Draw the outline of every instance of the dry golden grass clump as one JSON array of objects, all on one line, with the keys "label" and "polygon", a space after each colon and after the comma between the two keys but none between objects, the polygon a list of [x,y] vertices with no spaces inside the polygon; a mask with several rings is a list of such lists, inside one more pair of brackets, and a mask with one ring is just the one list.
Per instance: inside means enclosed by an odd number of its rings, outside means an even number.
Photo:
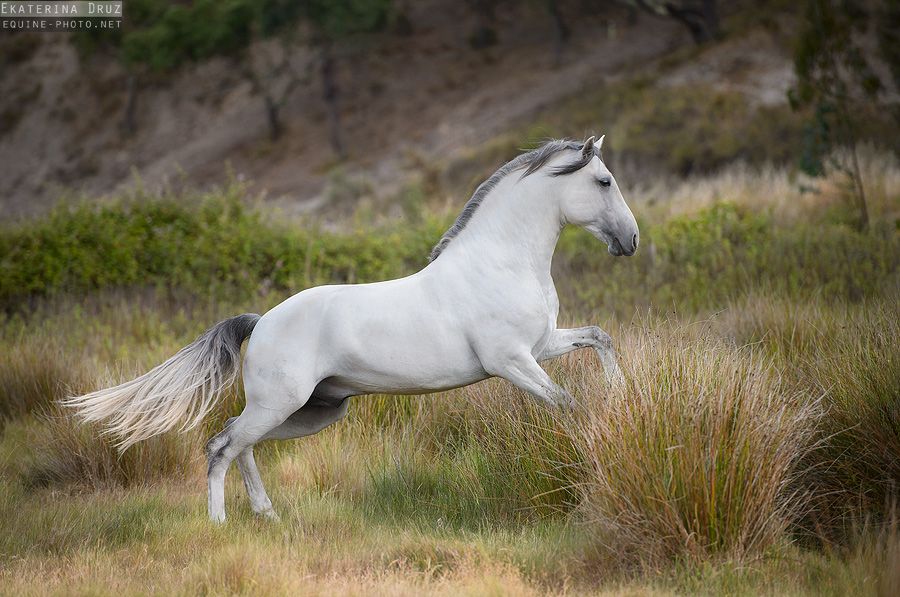
[{"label": "dry golden grass clump", "polygon": [[49,402],[63,397],[74,388],[79,389],[87,387],[92,380],[91,376],[77,356],[48,341],[22,342],[8,350],[0,351],[0,421],[23,416],[33,411],[46,407]]},{"label": "dry golden grass clump", "polygon": [[200,480],[205,469],[202,448],[205,442],[202,431],[193,431],[182,435],[170,434],[151,439],[122,453],[117,449],[113,440],[102,434],[102,429],[94,425],[86,425],[74,419],[69,411],[54,407],[39,415],[41,424],[29,430],[28,441],[32,449],[31,462],[25,472],[25,483],[34,486],[60,486],[73,485],[94,490],[148,484],[164,480],[182,481]]},{"label": "dry golden grass clump", "polygon": [[800,303],[759,296],[752,297],[738,304],[716,323],[720,333],[739,343],[749,343],[784,366],[790,387],[804,388],[822,395],[823,416],[817,426],[817,448],[804,458],[802,484],[812,501],[807,513],[799,523],[801,530],[819,540],[832,541],[854,534],[859,525],[890,525],[895,521],[900,491],[900,352],[896,349],[900,334],[900,298],[893,292],[882,298],[868,299],[858,304],[825,304],[819,301]]},{"label": "dry golden grass clump", "polygon": [[702,559],[715,554],[736,557],[755,555],[779,541],[785,529],[803,507],[803,501],[792,488],[798,462],[809,452],[820,415],[819,401],[807,393],[790,389],[767,359],[760,358],[747,349],[730,346],[711,337],[709,329],[658,325],[629,330],[623,349],[628,386],[608,392],[605,401],[595,402],[576,427],[589,473],[580,487],[582,513],[605,532],[610,545],[646,563],[683,558]]}]

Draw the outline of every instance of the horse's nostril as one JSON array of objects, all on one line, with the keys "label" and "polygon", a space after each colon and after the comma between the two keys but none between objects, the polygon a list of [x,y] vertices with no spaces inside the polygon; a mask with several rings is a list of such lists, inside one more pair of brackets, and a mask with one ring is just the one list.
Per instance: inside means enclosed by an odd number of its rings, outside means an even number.
[{"label": "horse's nostril", "polygon": [[632,250],[636,250],[638,246],[638,238],[636,233],[632,238]]}]

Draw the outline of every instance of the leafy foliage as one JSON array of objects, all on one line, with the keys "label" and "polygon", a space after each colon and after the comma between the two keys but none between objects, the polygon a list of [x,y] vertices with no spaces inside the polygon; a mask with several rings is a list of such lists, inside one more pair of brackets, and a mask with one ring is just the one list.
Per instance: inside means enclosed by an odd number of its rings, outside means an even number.
[{"label": "leafy foliage", "polygon": [[194,0],[185,3],[162,0],[133,0],[128,3],[127,14],[121,30],[100,33],[88,30],[77,34],[77,43],[86,51],[103,44],[117,51],[123,62],[132,66],[141,65],[158,72],[171,71],[187,63],[219,55],[233,55],[243,50],[256,38],[267,38],[305,22],[328,38],[337,39],[353,34],[381,29],[391,14],[391,0],[306,0],[299,2],[287,0]]},{"label": "leafy foliage", "polygon": [[[845,173],[852,183],[859,212],[859,226],[864,229],[869,225],[868,208],[856,150],[859,124],[855,106],[865,99],[873,100],[882,88],[882,83],[857,39],[870,27],[870,17],[867,7],[857,3],[840,0],[807,0],[805,7],[806,24],[797,39],[794,57],[797,84],[788,94],[793,107],[814,106],[814,118],[807,128],[807,141],[801,164],[808,173],[815,175],[824,173],[826,165]],[[847,163],[833,158],[833,149],[838,146],[846,147],[851,154]]]},{"label": "leafy foliage", "polygon": [[290,228],[265,221],[260,213],[244,206],[240,187],[229,187],[224,193],[149,201],[141,194],[110,205],[82,205],[58,208],[43,221],[0,231],[0,301],[7,307],[24,298],[63,292],[83,292],[106,288],[133,286],[185,289],[200,296],[243,296],[265,294],[271,290],[296,291],[315,284],[366,281],[395,277],[425,263],[432,238],[440,233],[437,227],[409,230],[399,229],[372,236],[359,233],[345,235]]},{"label": "leafy foliage", "polygon": [[[597,249],[595,239],[580,231],[565,231],[559,252],[566,257],[556,264],[567,275],[561,276],[560,293],[570,302],[629,317],[635,308],[666,306],[679,312],[700,312],[719,308],[754,288],[802,299],[812,292],[822,292],[831,299],[858,300],[862,297],[877,293],[900,273],[900,237],[892,229],[880,228],[869,237],[844,225],[825,227],[821,223],[799,224],[788,229],[777,225],[771,216],[722,202],[694,215],[675,218],[663,224],[642,224],[642,249],[626,262],[619,260],[607,264],[601,272],[593,266]],[[578,285],[566,284],[566,279],[578,279]]]},{"label": "leafy foliage", "polygon": [[[315,284],[377,281],[409,274],[424,266],[431,247],[449,222],[429,216],[414,225],[390,225],[374,231],[341,234],[274,223],[243,203],[241,187],[234,186],[212,194],[152,199],[139,194],[107,205],[61,207],[42,220],[0,230],[0,304],[9,311],[38,296],[138,286],[186,292],[198,297],[243,299],[293,293]],[[784,228],[768,214],[722,202],[693,215],[674,218],[661,223],[641,223],[643,249],[630,259],[605,261],[598,269],[599,242],[581,230],[565,230],[555,261],[560,292],[567,302],[630,316],[633,308],[664,304],[692,312],[720,308],[732,298],[760,285],[791,297],[823,288],[829,297],[855,300],[875,293],[900,271],[900,237],[890,225],[878,224],[868,236],[842,224],[807,223]]]},{"label": "leafy foliage", "polygon": [[376,31],[382,29],[386,24],[391,11],[392,0],[307,0],[302,3],[306,19],[325,36],[331,39],[340,39],[355,34]]}]

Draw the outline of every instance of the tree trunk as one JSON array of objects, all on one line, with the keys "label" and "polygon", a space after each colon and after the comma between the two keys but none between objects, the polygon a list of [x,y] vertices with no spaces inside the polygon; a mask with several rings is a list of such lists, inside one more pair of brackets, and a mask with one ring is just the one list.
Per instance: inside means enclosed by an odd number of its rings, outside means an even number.
[{"label": "tree trunk", "polygon": [[715,39],[719,33],[719,23],[715,0],[703,0],[700,9],[682,7],[674,3],[665,3],[664,8],[667,15],[683,24],[689,31],[695,44],[701,45]]},{"label": "tree trunk", "polygon": [[341,137],[340,116],[338,101],[338,89],[335,74],[335,64],[330,41],[324,41],[321,48],[321,72],[323,87],[323,97],[325,101],[328,114],[329,132],[331,145],[338,157],[344,157],[345,153]]},{"label": "tree trunk", "polygon": [[850,152],[850,160],[849,175],[859,211],[859,229],[864,232],[868,231],[870,225],[867,202],[857,150],[857,137],[847,104],[847,97],[840,83],[840,88],[834,96],[839,109],[840,128],[843,129],[843,144]]},{"label": "tree trunk", "polygon": [[137,126],[136,121],[137,87],[137,76],[133,73],[129,73],[126,84],[127,92],[127,97],[121,127],[126,136],[132,136],[136,131]]},{"label": "tree trunk", "polygon": [[265,104],[268,126],[269,126],[270,138],[272,141],[276,141],[281,135],[283,129],[282,128],[279,115],[279,105],[267,92],[263,96]]},{"label": "tree trunk", "polygon": [[855,187],[855,193],[857,197],[860,214],[860,227],[863,232],[868,232],[870,225],[866,195],[862,179],[862,175],[858,157],[856,145],[851,146],[851,155],[853,171],[853,180]]}]

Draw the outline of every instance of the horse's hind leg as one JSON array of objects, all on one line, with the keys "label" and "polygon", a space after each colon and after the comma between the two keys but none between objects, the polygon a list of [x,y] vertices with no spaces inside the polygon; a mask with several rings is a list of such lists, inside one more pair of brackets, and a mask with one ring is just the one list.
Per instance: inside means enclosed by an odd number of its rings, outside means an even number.
[{"label": "horse's hind leg", "polygon": [[[210,519],[216,522],[225,522],[224,480],[228,467],[237,456],[256,443],[267,433],[280,425],[287,417],[290,411],[264,408],[249,401],[241,415],[235,419],[221,432],[208,441],[206,449],[208,461],[208,505]],[[257,487],[262,488],[261,480]],[[256,481],[260,480],[256,472]]]},{"label": "horse's hind leg", "polygon": [[[273,508],[262,481],[253,453],[253,446],[247,446],[235,459],[238,468],[250,500],[251,508],[254,513],[274,519],[278,518]],[[238,418],[233,416],[226,423],[226,427]]]},{"label": "horse's hind leg", "polygon": [[[294,439],[315,434],[343,418],[346,414],[349,406],[349,398],[344,398],[336,401],[334,405],[321,402],[314,404],[307,404],[293,413],[280,425],[266,434],[263,439]],[[309,402],[317,402],[314,395]]]},{"label": "horse's hind leg", "polygon": [[[338,406],[316,405],[306,405],[293,413],[282,424],[268,432],[262,439],[291,439],[314,434],[344,417],[349,405],[349,400],[345,399]],[[257,466],[253,454],[252,446],[248,446],[235,458],[251,503],[251,509],[256,513],[270,518],[278,519],[266,492]],[[232,418],[225,424],[228,425],[237,418]]]}]

